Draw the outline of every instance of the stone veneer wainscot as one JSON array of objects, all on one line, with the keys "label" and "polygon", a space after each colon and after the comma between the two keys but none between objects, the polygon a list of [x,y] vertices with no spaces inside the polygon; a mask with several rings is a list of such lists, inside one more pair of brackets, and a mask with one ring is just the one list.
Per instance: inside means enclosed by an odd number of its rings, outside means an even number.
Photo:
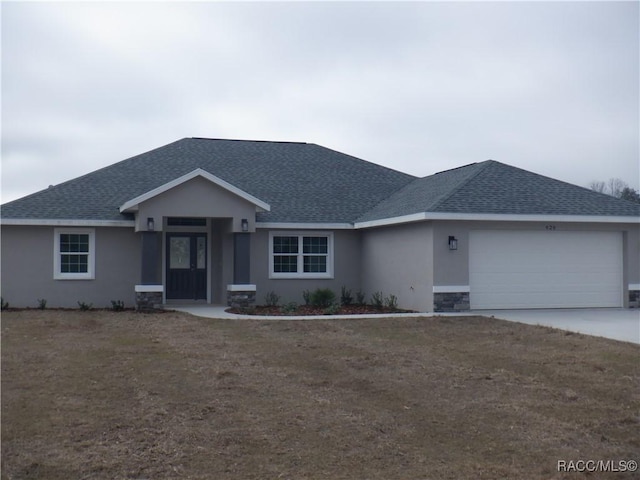
[{"label": "stone veneer wainscot", "polygon": [[234,308],[247,308],[255,304],[256,298],[256,285],[248,284],[227,285],[227,306]]}]

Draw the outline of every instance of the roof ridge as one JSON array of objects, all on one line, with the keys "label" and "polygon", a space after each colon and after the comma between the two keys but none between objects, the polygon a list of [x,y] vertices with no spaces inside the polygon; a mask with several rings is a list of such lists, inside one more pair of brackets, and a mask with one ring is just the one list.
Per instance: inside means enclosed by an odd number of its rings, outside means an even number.
[{"label": "roof ridge", "polygon": [[552,181],[556,183],[560,183],[570,187],[582,190],[589,193],[594,194],[594,193],[606,198],[620,200],[628,202],[632,204],[636,204],[635,202],[623,199],[607,193],[597,191],[590,188],[553,177],[547,175],[522,168],[514,165],[506,164],[493,160],[489,160],[480,163],[491,162],[496,163],[509,168],[523,172],[526,174],[533,175]]},{"label": "roof ridge", "polygon": [[582,190],[588,192],[592,194],[596,194],[606,198],[613,199],[630,203],[634,205],[638,205],[637,203],[629,200],[614,196],[614,195],[603,192],[597,191],[590,188],[553,177],[539,173],[523,169],[523,168],[511,165],[508,165],[504,164],[509,167],[526,173],[535,175],[551,181],[563,184],[570,187]]},{"label": "roof ridge", "polygon": [[263,143],[286,144],[293,144],[308,145],[308,142],[290,141],[284,141],[262,140],[235,139],[216,138],[202,137],[187,137],[193,140],[198,140],[221,141],[236,142],[259,143]]},{"label": "roof ridge", "polygon": [[459,169],[464,168],[470,167],[476,165],[481,166],[478,171],[472,174],[467,178],[461,182],[453,189],[447,193],[442,195],[440,198],[433,202],[430,210],[435,210],[438,206],[444,203],[455,194],[461,190],[465,186],[469,183],[481,173],[492,163],[500,163],[493,160],[484,160],[486,161],[472,163],[465,166],[459,167],[434,174],[433,176]]},{"label": "roof ridge", "polygon": [[[341,155],[360,162],[364,162],[370,165],[372,165],[379,169],[401,174],[407,177],[411,177],[411,180],[406,183],[405,186],[419,178],[413,175],[403,171],[384,165],[377,163],[358,157],[354,155],[342,152],[329,147],[314,143],[307,143],[307,145],[317,147],[331,152],[335,154]],[[394,194],[392,192],[389,196]]]}]

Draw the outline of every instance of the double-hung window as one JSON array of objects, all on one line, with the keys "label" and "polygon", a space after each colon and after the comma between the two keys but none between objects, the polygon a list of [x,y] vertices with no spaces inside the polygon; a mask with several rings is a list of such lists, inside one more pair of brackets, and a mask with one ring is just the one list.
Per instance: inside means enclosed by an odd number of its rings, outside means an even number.
[{"label": "double-hung window", "polygon": [[68,229],[56,228],[54,231],[54,279],[63,280],[67,279],[70,280],[95,279],[95,231],[92,229]]},{"label": "double-hung window", "polygon": [[270,278],[333,278],[333,234],[327,233],[271,232],[269,245],[270,251]]}]

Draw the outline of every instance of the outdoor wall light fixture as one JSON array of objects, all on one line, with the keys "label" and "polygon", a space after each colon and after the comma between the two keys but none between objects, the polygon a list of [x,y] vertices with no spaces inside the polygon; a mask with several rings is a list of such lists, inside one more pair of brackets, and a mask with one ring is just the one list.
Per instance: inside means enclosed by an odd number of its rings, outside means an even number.
[{"label": "outdoor wall light fixture", "polygon": [[247,219],[242,219],[241,222],[241,228],[242,232],[248,232],[249,230],[249,224]]},{"label": "outdoor wall light fixture", "polygon": [[155,225],[154,218],[152,217],[148,217],[147,220],[147,230],[150,231],[154,231],[155,229]]},{"label": "outdoor wall light fixture", "polygon": [[458,246],[458,240],[453,236],[449,236],[448,239],[448,244],[449,250],[457,250]]}]

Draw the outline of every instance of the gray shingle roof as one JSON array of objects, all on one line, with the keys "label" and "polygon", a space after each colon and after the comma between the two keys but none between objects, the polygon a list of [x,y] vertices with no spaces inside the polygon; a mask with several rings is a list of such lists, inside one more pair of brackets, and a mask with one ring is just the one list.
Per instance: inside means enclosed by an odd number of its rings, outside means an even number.
[{"label": "gray shingle roof", "polygon": [[269,204],[272,211],[257,213],[257,220],[263,222],[324,223],[345,223],[369,221],[424,212],[631,216],[640,216],[639,205],[493,161],[477,163],[422,178],[418,178],[313,144],[300,143],[218,140],[186,138],[4,205],[1,212],[3,218],[34,219],[129,220],[132,214],[120,214],[119,209],[125,202],[200,168]]},{"label": "gray shingle roof", "polygon": [[520,214],[623,216],[640,216],[640,205],[514,167],[492,160],[488,160],[414,180],[360,217],[357,221],[362,222],[426,212],[451,213]]},{"label": "gray shingle roof", "polygon": [[479,163],[455,169],[422,178],[418,178],[409,183],[404,187],[397,191],[360,217],[357,221],[366,221],[389,218],[430,211],[444,198],[445,198],[458,188],[461,184],[477,173],[480,168]]},{"label": "gray shingle roof", "polygon": [[352,221],[415,177],[313,144],[298,143],[222,140],[186,138],[4,205],[1,212],[3,218],[48,219],[122,220],[133,218],[119,213],[119,207],[129,200],[152,190],[196,169],[201,168],[269,204],[272,211],[258,214],[258,221],[281,222],[341,223]]}]

